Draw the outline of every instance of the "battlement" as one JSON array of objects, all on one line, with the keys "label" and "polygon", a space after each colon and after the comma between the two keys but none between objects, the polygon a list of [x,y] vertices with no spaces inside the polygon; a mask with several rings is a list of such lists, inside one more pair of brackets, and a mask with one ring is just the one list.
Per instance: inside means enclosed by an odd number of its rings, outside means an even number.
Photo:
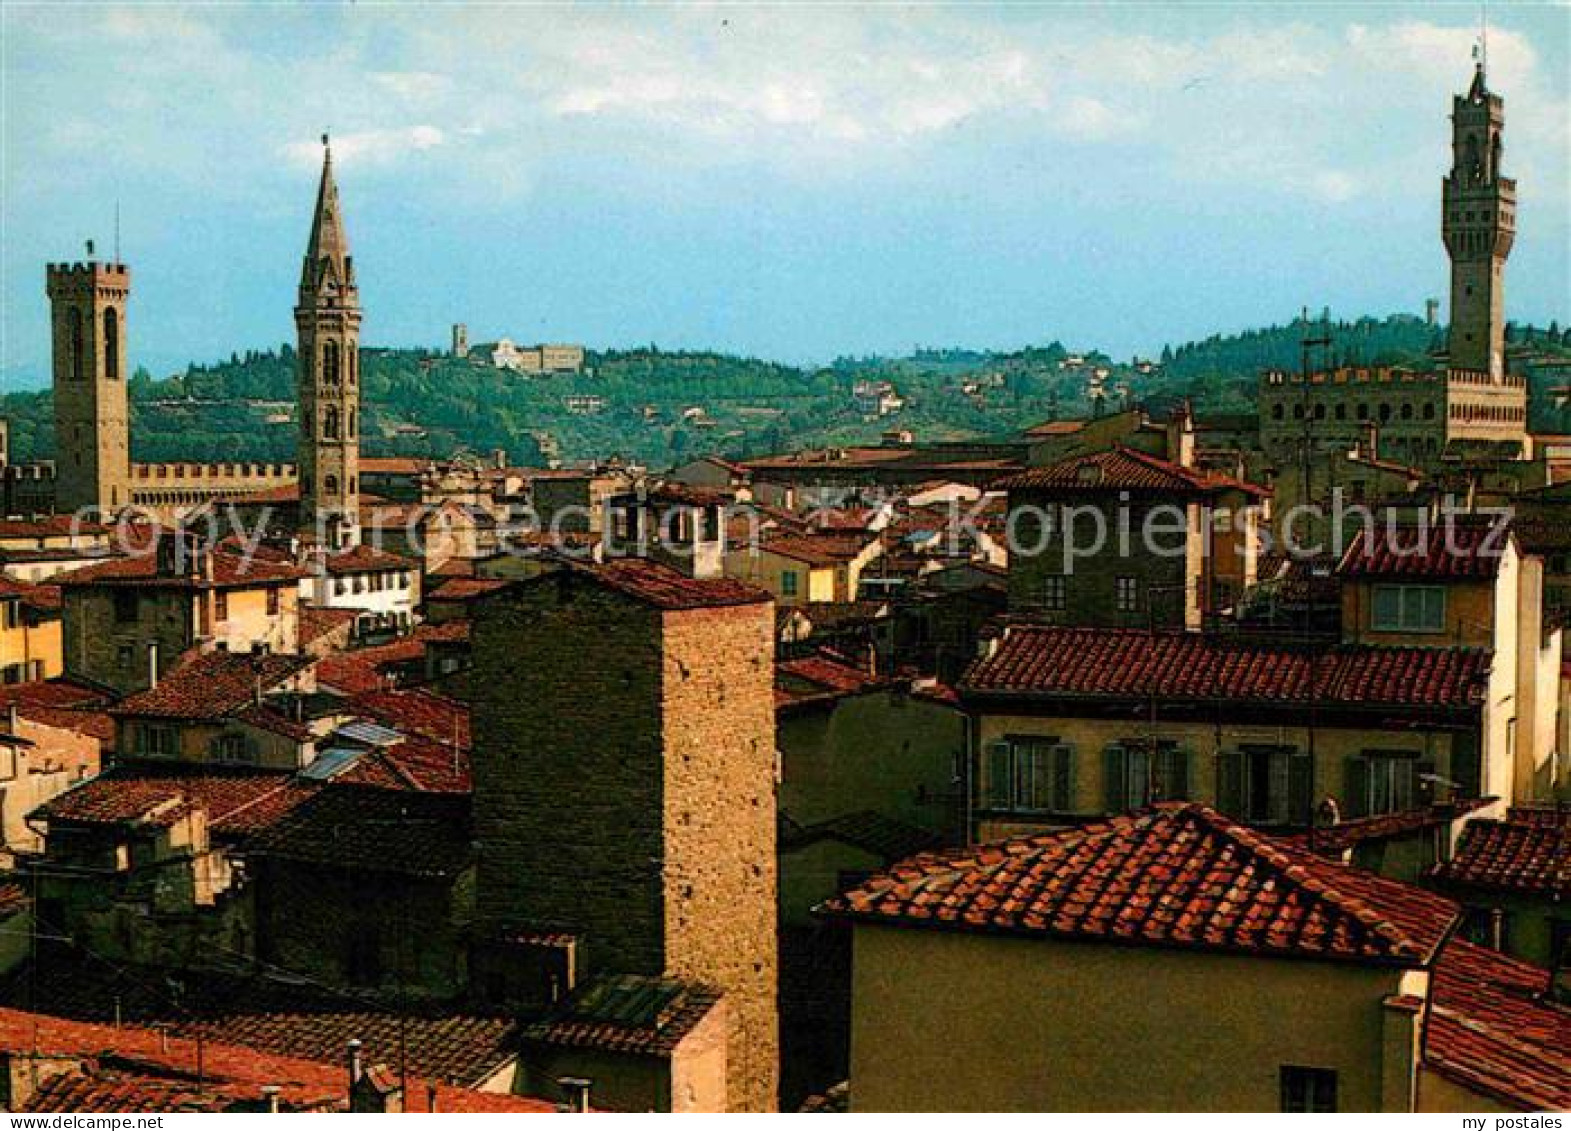
[{"label": "battlement", "polygon": [[139,483],[165,483],[182,482],[194,484],[220,483],[226,486],[253,485],[259,487],[277,485],[295,480],[297,476],[296,464],[290,463],[214,463],[171,462],[167,463],[138,463],[132,465],[132,478]]},{"label": "battlement", "polygon": [[[1443,379],[1443,375],[1435,371],[1420,371],[1397,366],[1365,367],[1343,367],[1309,373],[1307,380],[1312,385],[1375,384],[1433,384]],[[1306,382],[1303,374],[1279,370],[1269,370],[1261,377],[1262,386],[1301,385]]]},{"label": "battlement", "polygon": [[91,260],[83,262],[70,262],[50,263],[45,266],[48,290],[83,290],[93,287],[128,288],[130,284],[130,269],[125,263]]}]

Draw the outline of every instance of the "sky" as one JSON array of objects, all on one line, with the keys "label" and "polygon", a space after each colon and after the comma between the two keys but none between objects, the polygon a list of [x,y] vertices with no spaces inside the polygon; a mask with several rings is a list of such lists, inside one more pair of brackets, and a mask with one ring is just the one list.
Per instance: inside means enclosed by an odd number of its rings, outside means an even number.
[{"label": "sky", "polygon": [[[1304,305],[1343,316],[1413,311],[1447,292],[1438,198],[1449,151],[1450,96],[1469,85],[1479,5],[1399,4],[555,5],[374,3],[293,5],[27,4],[4,0],[0,96],[0,379],[11,389],[42,380],[49,364],[44,264],[112,248],[118,205],[121,254],[134,273],[129,354],[156,374],[293,339],[292,306],[321,160],[320,134],[328,130],[362,292],[364,345],[442,346],[459,320],[472,338],[711,348],[801,363],[927,345],[1006,349],[1058,340],[1127,358],[1174,342],[1286,320]],[[1571,7],[1497,3],[1489,5],[1489,84],[1506,99],[1505,171],[1519,180],[1518,237],[1506,278],[1510,317],[1571,322]]]}]

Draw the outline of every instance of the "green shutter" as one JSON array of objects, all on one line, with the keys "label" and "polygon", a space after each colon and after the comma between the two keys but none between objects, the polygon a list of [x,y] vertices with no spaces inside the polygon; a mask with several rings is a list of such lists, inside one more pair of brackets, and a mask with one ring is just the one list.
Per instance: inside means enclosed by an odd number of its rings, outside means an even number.
[{"label": "green shutter", "polygon": [[1234,817],[1242,817],[1244,804],[1244,756],[1241,750],[1219,750],[1216,756],[1217,783],[1216,790],[1216,805],[1220,811]]},{"label": "green shutter", "polygon": [[987,807],[994,809],[1012,809],[1011,770],[1011,744],[1005,740],[991,743],[988,751],[986,785],[985,793]]},{"label": "green shutter", "polygon": [[1169,752],[1170,764],[1169,795],[1172,800],[1189,800],[1191,796],[1193,773],[1192,761],[1195,753],[1189,747],[1178,747]]},{"label": "green shutter", "polygon": [[1052,747],[1053,753],[1052,766],[1054,794],[1054,809],[1061,812],[1073,812],[1076,807],[1074,793],[1073,748],[1065,743]]},{"label": "green shutter", "polygon": [[1308,826],[1313,823],[1314,787],[1314,759],[1308,752],[1295,751],[1290,754],[1287,821],[1292,824]]},{"label": "green shutter", "polygon": [[1128,787],[1127,782],[1127,753],[1123,747],[1113,743],[1104,750],[1103,763],[1104,809],[1109,815],[1123,812],[1127,806]]},{"label": "green shutter", "polygon": [[1350,756],[1345,759],[1343,811],[1343,815],[1348,818],[1354,818],[1366,815],[1369,789],[1369,769],[1367,759],[1361,756]]}]

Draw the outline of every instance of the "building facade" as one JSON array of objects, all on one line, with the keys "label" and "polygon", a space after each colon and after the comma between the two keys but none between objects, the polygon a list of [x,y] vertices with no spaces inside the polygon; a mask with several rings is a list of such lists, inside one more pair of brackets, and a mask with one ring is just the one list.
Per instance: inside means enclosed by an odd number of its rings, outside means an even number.
[{"label": "building facade", "polygon": [[126,384],[126,311],[131,285],[131,271],[122,263],[93,260],[91,242],[87,262],[51,264],[47,267],[47,289],[52,311],[53,381],[57,449],[56,508],[69,514],[84,509],[109,514],[130,503],[129,411]]}]

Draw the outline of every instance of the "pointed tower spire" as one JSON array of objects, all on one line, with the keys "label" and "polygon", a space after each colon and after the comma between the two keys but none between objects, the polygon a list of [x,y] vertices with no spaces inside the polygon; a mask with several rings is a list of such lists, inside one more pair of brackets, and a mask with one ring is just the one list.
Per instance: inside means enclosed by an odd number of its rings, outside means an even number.
[{"label": "pointed tower spire", "polygon": [[329,134],[323,133],[324,160],[310,236],[303,265],[301,284],[302,292],[312,291],[326,294],[354,289],[353,267],[346,230],[343,223],[333,171]]}]

